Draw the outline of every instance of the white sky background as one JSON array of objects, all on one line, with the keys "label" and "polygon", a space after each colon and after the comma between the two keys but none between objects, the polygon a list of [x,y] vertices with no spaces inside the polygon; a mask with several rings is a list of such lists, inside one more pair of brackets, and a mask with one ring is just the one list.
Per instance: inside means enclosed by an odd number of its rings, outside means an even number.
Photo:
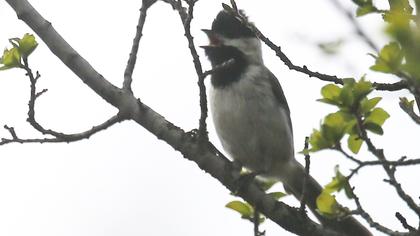
[{"label": "white sky background", "polygon": [[[203,235],[252,235],[252,224],[240,219],[238,214],[225,208],[225,204],[233,198],[222,185],[167,145],[133,122],[123,122],[84,141],[68,144],[13,144],[0,147],[0,235],[11,236],[65,236]],[[366,54],[370,50],[353,33],[353,28],[328,0],[308,1],[280,1],[276,0],[254,1],[237,0],[238,6],[243,9],[263,32],[279,45],[295,64],[306,65],[311,69],[344,77],[361,76],[374,61]],[[150,9],[140,45],[139,59],[134,75],[133,89],[138,97],[173,123],[188,131],[197,127],[199,115],[197,79],[178,15],[167,5],[159,3]],[[140,1],[115,1],[83,0],[63,1],[30,1],[44,17],[49,20],[60,34],[107,79],[118,86],[122,84],[123,74],[137,23]],[[42,76],[37,89],[50,89],[37,101],[37,120],[46,127],[65,132],[83,131],[115,114],[116,110],[88,88],[50,52],[43,42],[29,59],[33,70],[39,70]],[[287,69],[274,53],[264,47],[264,60],[281,82],[291,108],[296,150],[302,150],[304,139],[333,108],[315,101],[324,82]],[[363,169],[352,181],[366,210],[372,213],[374,219],[394,229],[402,229],[394,215],[399,210],[415,226],[416,218],[396,196],[394,189],[381,181],[386,176],[380,168]],[[29,82],[22,71],[16,69],[0,72],[0,124],[14,126],[20,138],[40,136],[25,122],[29,92]],[[393,115],[385,124],[385,137],[373,136],[378,147],[385,147],[386,155],[395,158],[405,155],[418,158],[416,135],[420,129],[398,108],[398,98],[406,93],[377,93],[385,99],[379,104]],[[333,167],[339,163],[344,172],[353,165],[337,153],[327,151],[312,155],[311,173],[324,185],[333,177]],[[221,8],[221,1],[201,0],[197,5],[192,27],[196,45],[205,45],[208,41],[200,29],[210,27],[213,18]],[[0,1],[0,47],[9,46],[7,39],[32,31],[22,22],[17,20],[16,15],[5,1]],[[420,194],[418,183],[419,175],[415,168],[404,168],[397,172],[403,185],[416,200]],[[381,20],[379,15],[363,17],[360,21],[381,46],[387,41],[382,35]],[[339,56],[325,56],[315,45],[319,42],[333,41],[341,38],[346,40]],[[262,225],[268,235],[291,235],[273,223],[267,222]],[[368,80],[395,82],[392,78],[375,73],[368,73]],[[210,139],[220,147],[209,118]],[[209,64],[199,48],[204,68],[209,70]],[[374,158],[363,151],[359,158],[367,161]],[[8,133],[0,128],[0,137],[8,137]],[[284,201],[298,205],[290,196]]]}]

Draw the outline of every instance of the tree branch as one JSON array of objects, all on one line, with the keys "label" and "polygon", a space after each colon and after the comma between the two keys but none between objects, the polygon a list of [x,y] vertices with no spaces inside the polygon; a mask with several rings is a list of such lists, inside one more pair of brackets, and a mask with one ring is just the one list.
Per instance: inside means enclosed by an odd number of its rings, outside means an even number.
[{"label": "tree branch", "polygon": [[37,93],[36,84],[41,76],[37,71],[35,76],[29,66],[28,58],[23,58],[24,63],[22,67],[26,72],[26,74],[29,78],[30,84],[30,99],[28,103],[28,116],[27,120],[31,126],[44,135],[51,135],[56,138],[51,139],[18,139],[15,133],[13,128],[9,129],[5,127],[12,135],[13,139],[8,141],[3,138],[4,143],[11,142],[18,142],[22,143],[27,142],[34,142],[38,140],[42,143],[47,142],[70,142],[88,138],[92,135],[105,129],[117,123],[122,121],[122,118],[117,115],[112,117],[103,123],[88,130],[80,133],[72,134],[66,134],[49,129],[44,128],[41,124],[38,123],[35,117],[35,106],[37,98],[47,91],[46,88]]},{"label": "tree branch", "polygon": [[138,22],[136,29],[136,34],[133,40],[132,48],[129,57],[126,68],[124,74],[124,76],[123,89],[132,92],[131,86],[132,82],[132,76],[136,62],[137,58],[137,55],[139,47],[139,43],[142,36],[143,27],[146,19],[147,13],[148,8],[152,6],[157,0],[142,0],[142,6],[140,10],[140,14]]},{"label": "tree branch", "polygon": [[[235,185],[240,175],[239,170],[235,170],[231,162],[227,159],[209,143],[207,148],[203,148],[197,141],[194,135],[186,132],[172,124],[146,105],[141,102],[131,94],[115,86],[106,80],[83,58],[60,36],[50,23],[45,20],[26,0],[5,0],[16,11],[18,18],[22,20],[35,31],[48,46],[53,53],[61,60],[86,84],[99,95],[109,103],[118,108],[120,117],[132,119],[141,125],[158,138],[163,140],[174,148],[182,153],[184,157],[195,162],[199,167],[207,172],[217,179],[225,186],[232,191],[239,188]],[[336,232],[326,229],[302,215],[298,210],[276,201],[273,197],[263,192],[254,181],[250,181],[247,185],[241,186],[241,191],[237,194],[251,204],[255,206],[266,216],[287,230],[299,235],[326,236],[340,236]]]},{"label": "tree branch", "polygon": [[407,236],[411,235],[410,233],[406,233],[402,232],[394,231],[384,226],[373,220],[369,213],[366,212],[363,208],[358,197],[354,192],[354,188],[350,188],[349,191],[350,191],[357,208],[357,209],[350,212],[354,215],[360,215],[371,227],[376,229],[381,232],[382,232],[388,235],[397,236]]},{"label": "tree branch", "polygon": [[412,209],[420,218],[420,207],[414,201],[403,189],[400,183],[396,180],[395,173],[395,167],[390,166],[386,157],[385,156],[383,149],[379,149],[375,147],[375,146],[370,139],[367,134],[367,132],[363,125],[363,120],[359,115],[355,114],[356,115],[357,125],[360,132],[360,137],[364,140],[368,147],[368,150],[378,158],[378,160],[384,162],[383,167],[389,178],[389,182],[396,190],[401,199],[404,200],[410,209]]},{"label": "tree branch", "polygon": [[198,77],[198,81],[200,104],[200,114],[199,127],[198,132],[200,140],[204,142],[208,141],[208,136],[206,120],[208,115],[206,88],[204,82],[205,77],[207,76],[203,71],[201,62],[195,46],[194,39],[191,33],[191,23],[193,18],[194,8],[196,1],[194,0],[186,0],[188,6],[187,13],[182,5],[181,1],[174,2],[172,1],[167,2],[172,5],[174,9],[178,11],[181,21],[182,21],[185,33],[184,35],[188,42],[188,46],[191,55],[193,59],[193,63]]}]

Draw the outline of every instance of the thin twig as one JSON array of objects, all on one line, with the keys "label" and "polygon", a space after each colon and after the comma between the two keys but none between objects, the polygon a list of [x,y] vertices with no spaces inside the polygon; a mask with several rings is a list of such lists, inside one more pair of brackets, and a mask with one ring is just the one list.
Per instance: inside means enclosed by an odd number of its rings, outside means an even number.
[{"label": "thin twig", "polygon": [[393,186],[400,197],[409,207],[411,209],[420,217],[420,208],[415,202],[412,197],[407,194],[403,189],[400,183],[396,180],[395,173],[395,168],[388,164],[388,160],[385,156],[383,149],[378,149],[372,142],[368,136],[365,128],[363,125],[363,121],[360,115],[354,114],[356,115],[357,125],[360,132],[360,137],[364,140],[368,147],[368,150],[377,157],[379,161],[384,161],[383,167],[389,178],[389,183]]},{"label": "thin twig", "polygon": [[420,112],[420,95],[416,94],[414,95],[415,97],[415,99],[417,106],[418,111]]},{"label": "thin twig", "polygon": [[136,62],[137,58],[137,55],[139,47],[139,43],[142,36],[143,27],[145,23],[148,8],[152,6],[157,0],[142,0],[142,6],[140,10],[140,14],[138,22],[136,29],[136,34],[133,40],[133,42],[131,50],[127,64],[124,74],[124,76],[123,89],[132,93],[131,85],[132,83],[132,76]]},{"label": "thin twig", "polygon": [[336,146],[335,144],[334,150],[336,150],[343,154],[346,158],[360,165],[362,162],[346,152],[346,151],[343,150],[339,142]]},{"label": "thin twig", "polygon": [[406,219],[405,217],[400,214],[402,213],[396,212],[395,215],[398,220],[399,220],[403,227],[411,232],[415,232],[416,230],[415,228],[408,224]]},{"label": "thin twig", "polygon": [[4,128],[9,131],[9,132],[11,135],[13,139],[18,139],[18,138],[14,129],[14,127],[10,127],[6,125],[4,125]]},{"label": "thin twig", "polygon": [[23,64],[22,68],[26,71],[26,75],[29,77],[30,85],[30,98],[28,104],[28,116],[27,120],[31,126],[44,135],[50,135],[54,138],[36,138],[22,139],[18,137],[13,127],[10,127],[6,125],[3,127],[11,133],[12,138],[2,138],[0,145],[4,145],[10,143],[27,143],[66,142],[71,142],[89,138],[89,137],[98,132],[104,130],[113,125],[123,120],[119,115],[116,115],[99,125],[95,126],[88,130],[83,132],[71,134],[66,134],[49,129],[44,128],[41,124],[38,123],[35,117],[35,106],[37,98],[38,98],[48,90],[44,89],[37,93],[36,84],[41,75],[37,71],[35,76],[31,71],[27,58],[23,58]]},{"label": "thin twig", "polygon": [[203,73],[202,65],[194,43],[194,39],[191,33],[191,23],[193,18],[195,1],[193,0],[186,0],[188,7],[187,12],[185,12],[185,9],[182,5],[181,1],[174,2],[169,0],[170,1],[165,1],[172,5],[178,12],[184,27],[185,34],[184,34],[188,42],[188,46],[192,57],[194,65],[198,78],[198,82],[200,102],[200,109],[201,113],[199,121],[199,125],[198,134],[199,140],[203,143],[208,141],[208,136],[206,120],[208,115],[206,88],[204,83],[204,79],[209,74]]},{"label": "thin twig", "polygon": [[356,210],[350,212],[353,214],[360,215],[371,227],[376,229],[379,231],[389,235],[407,235],[406,233],[402,233],[397,231],[394,231],[388,228],[373,220],[369,213],[366,212],[363,208],[358,197],[355,193],[353,187],[348,190],[350,191],[357,208]]},{"label": "thin twig", "polygon": [[348,177],[349,179],[355,174],[362,168],[368,166],[384,165],[388,165],[391,167],[403,166],[418,165],[420,164],[420,159],[411,159],[407,160],[389,161],[379,161],[381,160],[373,161],[368,161],[360,162],[358,166],[354,169],[353,169]]},{"label": "thin twig", "polygon": [[[406,99],[404,98],[400,98],[399,106],[400,106],[403,111],[409,115],[412,119],[412,120],[418,124],[420,124],[420,116],[415,113],[413,107],[409,105],[406,104]],[[416,95],[416,100],[417,106],[419,106],[420,100],[419,98],[418,100]]]}]

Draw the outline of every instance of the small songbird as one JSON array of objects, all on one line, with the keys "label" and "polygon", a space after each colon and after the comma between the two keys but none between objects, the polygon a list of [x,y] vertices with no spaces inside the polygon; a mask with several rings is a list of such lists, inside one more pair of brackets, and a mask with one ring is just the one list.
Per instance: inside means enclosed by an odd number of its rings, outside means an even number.
[{"label": "small songbird", "polygon": [[233,58],[233,63],[215,70],[211,77],[210,108],[215,128],[222,145],[225,150],[235,162],[264,177],[276,179],[282,181],[286,188],[299,199],[301,198],[304,178],[308,179],[304,193],[309,207],[323,224],[342,232],[349,236],[359,236],[372,235],[362,225],[353,218],[349,217],[339,222],[324,217],[317,212],[316,199],[323,189],[313,177],[307,175],[303,167],[294,157],[293,133],[289,107],[281,86],[277,79],[263,63],[261,43],[252,30],[242,24],[240,20],[223,9],[213,21],[211,30],[203,30],[207,35],[210,42],[208,46],[202,46],[213,68]]}]

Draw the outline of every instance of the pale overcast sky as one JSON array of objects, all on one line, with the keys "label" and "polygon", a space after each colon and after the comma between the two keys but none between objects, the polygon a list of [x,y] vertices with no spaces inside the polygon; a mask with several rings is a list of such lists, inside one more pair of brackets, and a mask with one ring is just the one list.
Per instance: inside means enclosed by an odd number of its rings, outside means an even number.
[{"label": "pale overcast sky", "polygon": [[[240,235],[253,236],[251,223],[240,219],[238,214],[223,207],[227,202],[234,199],[222,185],[167,145],[133,122],[124,122],[80,142],[68,144],[13,144],[0,147],[0,235],[11,236],[97,236],[180,235],[187,236]],[[345,77],[359,77],[367,72],[370,80],[394,82],[392,78],[367,71],[373,60],[367,54],[370,50],[354,33],[346,18],[334,8],[329,0],[306,1],[302,0],[288,1],[269,0],[261,1],[237,0],[238,6],[246,11],[252,21],[275,42],[279,44],[293,62],[323,72]],[[197,79],[178,15],[167,5],[159,2],[150,9],[140,45],[139,60],[135,71],[133,88],[137,97],[170,120],[187,131],[197,127],[199,115]],[[122,84],[123,74],[139,14],[140,1],[129,0],[125,1],[76,0],[70,1],[39,0],[30,2],[82,56],[107,79],[117,85]],[[88,88],[50,52],[44,43],[41,42],[29,60],[33,70],[39,70],[42,76],[37,87],[50,89],[38,100],[37,118],[44,126],[64,132],[79,132],[101,123],[117,111]],[[282,84],[291,108],[296,151],[302,150],[304,138],[319,126],[320,120],[333,108],[315,101],[319,96],[319,90],[325,83],[287,69],[268,47],[264,47],[264,60]],[[352,181],[364,206],[376,220],[394,229],[403,229],[393,215],[398,210],[415,225],[417,219],[396,196],[394,189],[382,182],[385,173],[379,168],[363,169]],[[379,104],[391,113],[391,117],[385,124],[385,137],[374,136],[374,141],[385,150],[388,156],[397,159],[402,156],[418,157],[418,128],[406,115],[399,111],[398,98],[406,92],[391,93],[375,93],[385,99]],[[39,137],[37,133],[25,122],[30,83],[21,70],[0,71],[0,125],[14,126],[20,138]],[[334,173],[333,168],[339,163],[344,173],[354,165],[335,152],[326,151],[312,155],[311,173],[322,184],[328,183]],[[197,45],[206,45],[207,39],[200,29],[209,28],[223,1],[215,0],[200,0],[197,4],[192,29]],[[18,21],[14,12],[5,1],[0,1],[0,47],[9,47],[8,39],[32,32],[23,22]],[[417,199],[420,194],[418,183],[419,175],[415,168],[404,168],[397,172],[405,188]],[[366,16],[360,21],[381,47],[386,41],[382,31],[381,16]],[[316,47],[317,43],[334,41],[344,39],[340,55],[326,56]],[[267,222],[261,225],[268,235],[291,235],[273,223]],[[220,147],[209,118],[210,139]],[[370,161],[374,157],[363,150],[359,158]],[[204,68],[209,69],[209,64],[200,49],[200,55]],[[340,195],[338,199],[352,209],[353,205]],[[287,196],[286,202],[297,206],[297,201]],[[4,130],[0,130],[0,138],[10,135]],[[297,154],[300,161],[304,158]]]}]

